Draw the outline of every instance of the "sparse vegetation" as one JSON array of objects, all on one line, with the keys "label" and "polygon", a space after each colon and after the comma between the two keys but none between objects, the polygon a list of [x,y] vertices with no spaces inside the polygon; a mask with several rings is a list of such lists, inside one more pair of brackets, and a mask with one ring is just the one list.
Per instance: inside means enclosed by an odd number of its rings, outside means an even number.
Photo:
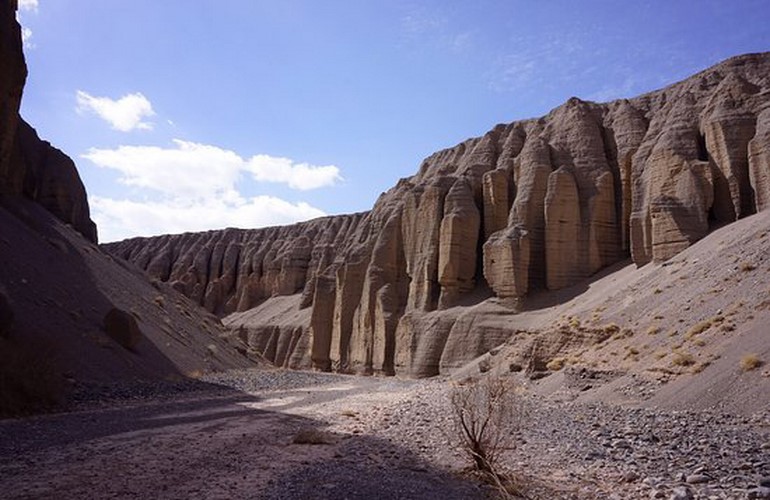
[{"label": "sparse vegetation", "polygon": [[757,354],[747,354],[741,358],[740,363],[740,367],[742,371],[747,372],[755,369],[761,367],[763,363]]},{"label": "sparse vegetation", "polygon": [[711,328],[713,323],[711,319],[708,319],[695,324],[685,333],[685,338],[690,339],[695,336],[700,334]]},{"label": "sparse vegetation", "polygon": [[745,261],[740,263],[739,267],[740,271],[744,272],[748,272],[753,270],[757,268],[756,267],[753,263]]},{"label": "sparse vegetation", "polygon": [[524,412],[520,401],[516,396],[515,387],[509,379],[488,377],[482,380],[473,381],[457,386],[451,394],[450,398],[459,448],[467,454],[475,470],[498,489],[502,496],[510,498],[517,493],[518,488],[512,474],[503,471],[500,464],[501,453],[513,447],[513,436],[522,423]]},{"label": "sparse vegetation", "polygon": [[695,364],[695,360],[693,356],[689,353],[679,351],[675,351],[673,356],[672,363],[676,366],[683,367],[687,367],[691,366]]},{"label": "sparse vegetation", "polygon": [[648,335],[656,335],[660,333],[661,329],[658,325],[652,324],[648,327],[648,328],[646,332]]},{"label": "sparse vegetation", "polygon": [[695,365],[692,369],[692,373],[696,374],[701,372],[711,364],[711,362],[709,361],[705,361],[703,362]]},{"label": "sparse vegetation", "polygon": [[546,368],[551,371],[557,371],[561,370],[564,366],[566,362],[566,358],[562,357],[552,358],[546,365]]}]

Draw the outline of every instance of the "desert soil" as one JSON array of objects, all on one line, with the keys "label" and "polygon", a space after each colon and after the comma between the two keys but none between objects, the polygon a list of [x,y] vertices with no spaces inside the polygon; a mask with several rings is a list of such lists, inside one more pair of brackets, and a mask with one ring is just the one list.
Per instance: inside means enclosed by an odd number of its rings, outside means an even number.
[{"label": "desert soil", "polygon": [[[270,370],[241,370],[207,377],[205,382],[175,386],[105,389],[97,394],[84,394],[69,412],[0,422],[0,498],[108,498],[409,499],[487,498],[495,494],[467,473],[465,457],[455,448],[449,394],[454,384],[447,379],[409,380]],[[770,409],[739,417],[714,411],[682,412],[652,408],[572,402],[562,394],[558,399],[538,397],[526,390],[522,394],[523,427],[512,435],[515,447],[504,454],[505,466],[514,472],[528,498],[762,498],[770,493]],[[295,436],[311,431],[323,444],[294,444]]]}]

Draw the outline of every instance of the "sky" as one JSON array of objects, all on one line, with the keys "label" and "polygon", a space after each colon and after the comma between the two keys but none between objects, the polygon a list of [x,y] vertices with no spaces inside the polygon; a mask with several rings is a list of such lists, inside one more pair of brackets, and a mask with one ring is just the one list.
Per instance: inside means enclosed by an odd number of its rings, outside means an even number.
[{"label": "sky", "polygon": [[543,115],[573,96],[599,102],[636,95],[665,86],[737,54],[770,50],[770,2],[766,0],[582,0],[423,0],[18,0],[29,74],[20,112],[40,135],[74,159],[87,190],[92,213],[103,243],[130,237],[234,227],[250,228],[289,223],[325,215],[369,210],[381,193],[417,171],[422,160],[434,152],[483,134],[497,124]]}]

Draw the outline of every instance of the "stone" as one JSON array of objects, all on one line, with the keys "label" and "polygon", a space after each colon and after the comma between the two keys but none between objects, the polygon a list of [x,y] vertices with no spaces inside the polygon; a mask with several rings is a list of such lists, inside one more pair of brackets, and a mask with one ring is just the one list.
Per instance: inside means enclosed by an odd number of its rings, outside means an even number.
[{"label": "stone", "polygon": [[748,146],[749,179],[751,187],[754,193],[754,201],[757,212],[765,209],[770,208],[770,107],[757,114],[755,136],[749,141]]},{"label": "stone", "polygon": [[629,256],[637,266],[668,260],[709,233],[714,227],[766,208],[770,202],[770,114],[768,110],[770,55],[753,54],[730,59],[683,81],[639,97],[601,104],[572,98],[543,117],[495,126],[484,134],[432,154],[421,163],[419,171],[382,194],[370,212],[322,218],[279,228],[213,231],[205,233],[128,240],[104,246],[112,254],[130,261],[224,319],[297,294],[300,310],[310,310],[290,326],[252,317],[232,326],[248,328],[251,343],[259,331],[270,339],[302,337],[285,343],[296,352],[274,356],[282,364],[291,359],[322,370],[428,376],[452,370],[469,357],[481,354],[515,334],[513,328],[487,324],[482,313],[473,321],[456,306],[477,306],[492,294],[508,315],[534,293],[573,286]]},{"label": "stone", "polygon": [[759,486],[759,487],[751,489],[747,492],[747,499],[766,499],[770,498],[770,487],[764,486]]},{"label": "stone", "polygon": [[668,500],[694,500],[694,496],[691,489],[683,486],[679,486],[674,488]]},{"label": "stone", "polygon": [[439,309],[444,309],[454,305],[462,294],[470,291],[475,287],[475,283],[477,242],[479,237],[480,221],[479,211],[475,204],[471,185],[463,178],[457,180],[447,194],[444,206],[444,216],[441,223],[439,243],[438,280],[441,287],[441,294],[439,298]]},{"label": "stone", "polygon": [[111,308],[104,317],[104,329],[106,334],[124,348],[131,351],[135,349],[142,339],[143,335],[134,316],[128,312],[117,308]]},{"label": "stone", "polygon": [[709,482],[711,478],[707,475],[702,473],[694,473],[687,476],[685,480],[688,484],[699,484]]},{"label": "stone", "polygon": [[545,216],[546,236],[545,240],[546,256],[546,285],[549,290],[558,290],[574,283],[586,275],[581,265],[579,247],[581,227],[581,216],[578,189],[573,175],[563,166],[550,174],[548,180],[548,186],[545,201]]},{"label": "stone", "polygon": [[14,312],[9,298],[4,292],[0,291],[0,338],[8,337],[14,325]]}]

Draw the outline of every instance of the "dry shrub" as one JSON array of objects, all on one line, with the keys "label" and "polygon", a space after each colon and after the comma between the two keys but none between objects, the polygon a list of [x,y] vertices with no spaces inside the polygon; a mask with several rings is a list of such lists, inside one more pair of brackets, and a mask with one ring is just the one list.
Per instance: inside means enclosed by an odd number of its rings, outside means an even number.
[{"label": "dry shrub", "polygon": [[27,339],[21,342],[15,339],[0,339],[0,418],[28,415],[52,410],[66,402],[67,384],[57,365],[55,350],[49,346]]},{"label": "dry shrub", "polygon": [[747,354],[741,358],[740,363],[741,370],[745,372],[753,370],[762,366],[763,363],[760,359],[757,354]]},{"label": "dry shrub", "polygon": [[524,411],[521,398],[517,396],[515,385],[510,379],[488,377],[481,380],[473,381],[460,385],[453,390],[450,397],[456,434],[459,438],[459,448],[467,454],[475,470],[482,474],[505,498],[517,494],[518,488],[512,475],[503,471],[500,461],[503,452],[514,448],[514,437],[524,418]]},{"label": "dry shrub", "polygon": [[567,359],[563,357],[552,358],[546,365],[546,368],[550,371],[558,371],[562,369],[566,363]]},{"label": "dry shrub", "polygon": [[675,366],[687,367],[691,366],[695,364],[695,360],[693,356],[689,353],[684,352],[680,352],[676,351],[678,352],[674,352],[674,356],[672,362]]}]

